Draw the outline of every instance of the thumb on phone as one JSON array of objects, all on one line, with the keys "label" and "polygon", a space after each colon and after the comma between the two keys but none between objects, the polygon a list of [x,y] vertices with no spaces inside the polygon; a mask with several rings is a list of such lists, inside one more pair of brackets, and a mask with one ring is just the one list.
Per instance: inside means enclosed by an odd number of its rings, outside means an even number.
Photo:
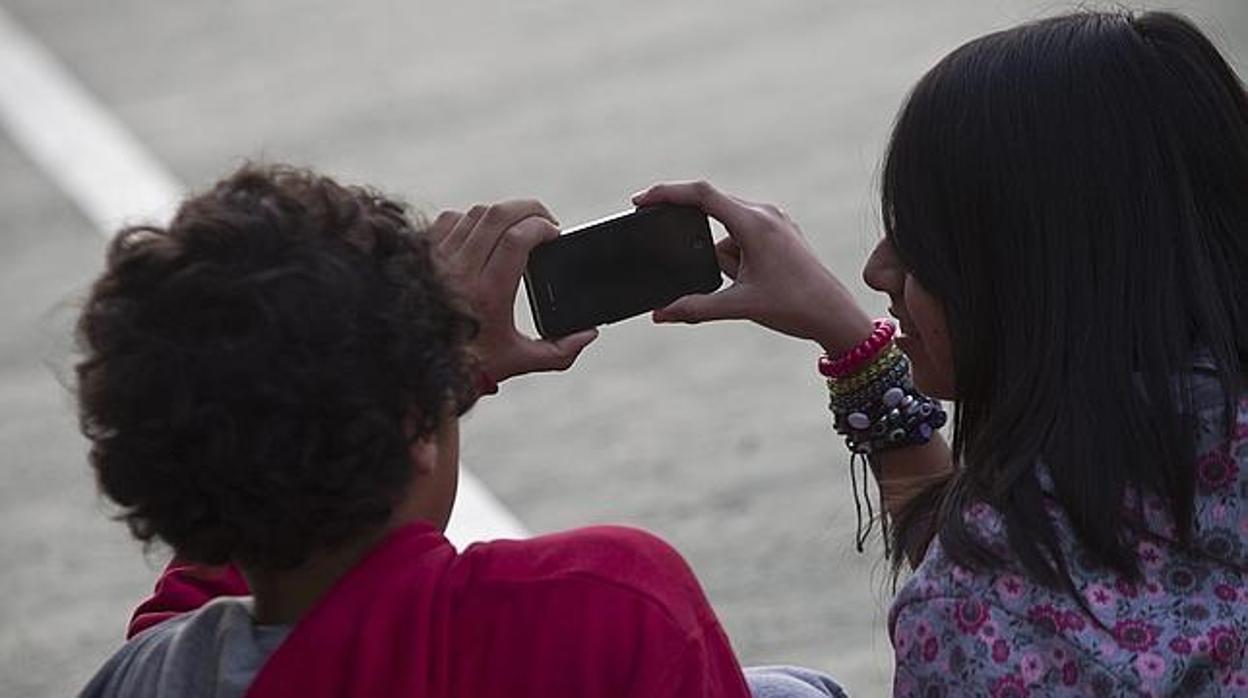
[{"label": "thumb on phone", "polygon": [[744,299],[738,286],[734,284],[728,288],[712,294],[694,294],[685,296],[664,307],[654,311],[652,317],[655,323],[670,323],[679,322],[689,324],[695,324],[707,321],[731,319],[747,319]]},{"label": "thumb on phone", "polygon": [[528,371],[561,371],[571,367],[583,350],[599,336],[596,328],[583,331],[553,340],[528,340],[530,358]]}]

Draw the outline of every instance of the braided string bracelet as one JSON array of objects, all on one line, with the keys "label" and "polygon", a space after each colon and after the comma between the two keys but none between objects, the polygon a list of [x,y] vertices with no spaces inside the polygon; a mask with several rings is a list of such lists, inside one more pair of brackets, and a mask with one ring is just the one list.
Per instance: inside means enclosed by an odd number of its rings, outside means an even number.
[{"label": "braided string bracelet", "polygon": [[[875,519],[867,471],[869,456],[893,449],[927,443],[935,431],[945,424],[948,416],[939,402],[922,394],[913,386],[909,360],[894,342],[895,327],[890,320],[877,319],[872,334],[856,347],[837,357],[821,356],[818,363],[819,372],[827,379],[834,430],[843,437],[851,453],[850,472],[857,520],[855,542],[857,551],[862,553]],[[881,511],[881,524],[884,528],[886,552],[888,546],[887,519]],[[867,520],[864,528],[862,513],[862,500],[866,500]]]}]

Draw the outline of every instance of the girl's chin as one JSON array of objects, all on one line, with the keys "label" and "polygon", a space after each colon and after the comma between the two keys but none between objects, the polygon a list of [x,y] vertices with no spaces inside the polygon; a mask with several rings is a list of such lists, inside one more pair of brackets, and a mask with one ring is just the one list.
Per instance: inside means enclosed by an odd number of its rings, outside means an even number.
[{"label": "girl's chin", "polygon": [[946,373],[936,370],[927,353],[921,338],[914,336],[903,336],[895,337],[896,344],[906,355],[910,360],[914,384],[917,389],[928,396],[943,400],[955,400],[952,381]]},{"label": "girl's chin", "polygon": [[897,345],[906,355],[910,360],[913,380],[916,388],[927,395],[941,399],[949,399],[939,381],[934,381],[931,371],[931,364],[921,339],[915,336],[899,335],[895,339]]},{"label": "girl's chin", "polygon": [[905,353],[912,363],[916,361],[925,358],[922,354],[923,350],[923,346],[921,340],[915,336],[900,334],[895,337],[896,345]]}]

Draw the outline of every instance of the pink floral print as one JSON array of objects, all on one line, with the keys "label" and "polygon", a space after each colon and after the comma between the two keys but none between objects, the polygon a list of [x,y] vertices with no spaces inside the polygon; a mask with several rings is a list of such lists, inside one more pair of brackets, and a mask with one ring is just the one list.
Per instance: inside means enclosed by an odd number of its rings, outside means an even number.
[{"label": "pink floral print", "polygon": [[1006,565],[991,572],[970,571],[953,564],[934,540],[924,561],[899,594],[889,617],[896,658],[894,694],[908,696],[1063,696],[1174,695],[1248,696],[1245,647],[1248,642],[1248,503],[1248,399],[1240,402],[1235,433],[1227,438],[1217,393],[1207,389],[1198,414],[1197,494],[1192,546],[1180,546],[1163,506],[1151,496],[1144,499],[1145,522],[1133,533],[1143,578],[1134,583],[1092,563],[1079,546],[1055,499],[1050,507],[1079,597],[1030,582],[1020,564],[1009,559],[1002,518],[990,507],[978,504],[967,516],[984,543],[1007,554]]}]

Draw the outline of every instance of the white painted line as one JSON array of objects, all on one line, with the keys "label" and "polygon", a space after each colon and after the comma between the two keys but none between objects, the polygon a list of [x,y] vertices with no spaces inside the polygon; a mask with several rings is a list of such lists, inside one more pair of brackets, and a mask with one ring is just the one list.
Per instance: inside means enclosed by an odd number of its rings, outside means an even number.
[{"label": "white painted line", "polygon": [[471,542],[504,538],[527,538],[530,534],[520,521],[490,492],[482,482],[466,468],[460,466],[458,494],[451,519],[445,535],[461,549]]},{"label": "white painted line", "polygon": [[[100,105],[54,56],[0,6],[0,123],[13,140],[72,200],[104,236],[111,237],[122,223],[169,221],[185,189],[117,118]],[[461,469],[459,492],[447,535],[460,548],[474,541],[528,536],[524,526],[468,470]]]},{"label": "white painted line", "polygon": [[182,189],[173,177],[143,148],[118,120],[100,106],[57,61],[53,56],[0,7],[0,122],[33,161],[43,169],[103,233],[110,234],[125,222],[169,219]]}]

